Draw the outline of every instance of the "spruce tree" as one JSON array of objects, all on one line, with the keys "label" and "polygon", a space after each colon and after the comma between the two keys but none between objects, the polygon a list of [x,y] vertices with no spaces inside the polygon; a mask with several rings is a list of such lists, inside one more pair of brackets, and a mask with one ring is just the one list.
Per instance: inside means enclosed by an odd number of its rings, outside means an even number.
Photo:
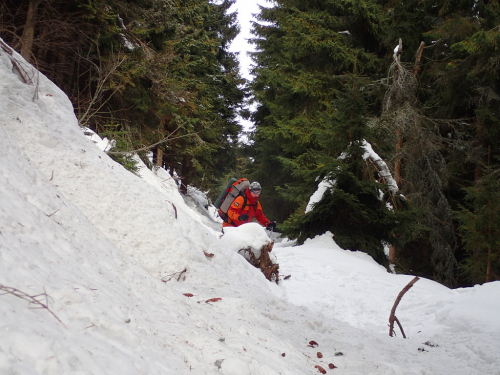
[{"label": "spruce tree", "polygon": [[481,283],[500,280],[500,169],[495,169],[491,167],[484,167],[481,178],[471,187],[465,189],[466,194],[465,198],[466,204],[462,206],[461,211],[457,212],[457,216],[461,224],[460,231],[468,257],[461,263],[461,271],[471,284]]},{"label": "spruce tree", "polygon": [[173,76],[182,88],[183,93],[180,99],[183,104],[165,112],[167,131],[174,131],[183,138],[165,150],[166,162],[175,168],[183,179],[183,188],[187,185],[185,179],[192,176],[199,187],[206,188],[224,173],[224,165],[234,158],[239,127],[236,121],[236,116],[243,100],[243,91],[237,87],[243,83],[238,71],[236,57],[228,51],[229,44],[238,32],[234,15],[226,14],[233,1],[224,1],[219,4],[202,0],[177,2],[175,9],[175,18],[179,26],[174,40],[170,42],[172,49],[175,53],[172,59],[165,66],[165,74]]},{"label": "spruce tree", "polygon": [[[255,25],[257,51],[255,55],[256,67],[254,71],[257,77],[252,87],[258,107],[254,117],[257,127],[254,137],[256,154],[255,168],[261,176],[272,175],[275,188],[296,212],[280,227],[288,235],[301,241],[328,230],[332,231],[341,246],[367,251],[380,261],[384,260],[382,241],[394,241],[393,231],[396,227],[396,214],[386,208],[385,201],[379,198],[387,191],[387,185],[376,180],[381,176],[364,161],[363,142],[368,139],[385,147],[383,139],[375,139],[367,124],[377,109],[376,95],[373,91],[373,80],[382,70],[377,56],[384,52],[382,27],[385,18],[383,8],[375,2],[343,3],[332,1],[319,2],[278,1],[275,7],[261,10],[260,20],[264,23]],[[305,204],[321,179],[331,181],[333,185],[311,211],[304,215]]]},{"label": "spruce tree", "polygon": [[[277,172],[283,176],[281,186],[291,183],[304,191],[295,191],[287,197],[303,203],[314,186],[314,177],[306,181],[297,174],[297,170],[293,164],[286,164],[287,160],[300,162],[302,171],[314,167],[316,152],[324,149],[323,142],[334,135],[331,124],[336,115],[337,109],[334,102],[342,90],[344,73],[356,71],[363,74],[377,68],[375,56],[366,52],[362,42],[366,41],[366,47],[374,50],[378,49],[377,43],[368,43],[367,32],[376,35],[380,32],[376,15],[361,29],[349,23],[361,22],[361,13],[373,11],[371,3],[362,7],[345,8],[334,1],[321,2],[279,1],[275,7],[262,9],[259,17],[262,24],[255,24],[255,42],[258,52],[254,55],[256,66],[253,72],[256,78],[251,88],[258,106],[253,118],[257,127],[254,137],[256,154],[255,169],[264,176]],[[342,150],[329,150],[332,155]],[[302,155],[300,161],[295,159]],[[283,166],[277,170],[276,165]]]}]

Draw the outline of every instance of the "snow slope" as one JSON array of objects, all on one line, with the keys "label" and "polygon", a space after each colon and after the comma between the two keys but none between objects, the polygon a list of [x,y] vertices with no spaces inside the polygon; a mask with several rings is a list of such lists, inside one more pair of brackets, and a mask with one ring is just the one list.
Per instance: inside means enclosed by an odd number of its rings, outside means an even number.
[{"label": "snow slope", "polygon": [[[396,313],[410,339],[388,336],[387,319],[395,297],[413,276],[388,274],[364,253],[340,250],[328,233],[295,248],[289,241],[274,245],[282,275],[293,275],[278,286],[269,282],[235,250],[235,241],[247,237],[250,244],[257,239],[243,227],[234,239],[222,238],[217,226],[180,195],[171,176],[164,170],[151,171],[142,165],[139,178],[114,162],[82,133],[67,97],[41,74],[38,87],[21,82],[10,58],[15,58],[28,71],[33,72],[20,56],[0,50],[0,289],[12,292],[0,295],[0,374],[17,374],[318,374],[318,365],[335,374],[500,374],[500,317],[500,282],[453,291],[428,280],[419,280],[404,297]],[[42,303],[50,309],[34,309]],[[307,346],[312,339],[320,346]],[[327,364],[334,363],[337,368],[330,370]]]}]

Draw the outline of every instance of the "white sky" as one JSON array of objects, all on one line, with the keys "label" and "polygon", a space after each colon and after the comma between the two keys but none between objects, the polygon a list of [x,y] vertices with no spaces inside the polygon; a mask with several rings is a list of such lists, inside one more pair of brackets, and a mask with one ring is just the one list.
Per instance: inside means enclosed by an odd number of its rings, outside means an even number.
[{"label": "white sky", "polygon": [[238,19],[241,29],[239,36],[234,40],[231,47],[231,51],[240,53],[240,57],[241,73],[243,77],[250,79],[249,69],[251,64],[251,59],[247,55],[247,51],[253,51],[253,47],[247,43],[247,40],[252,37],[250,30],[251,28],[251,23],[254,19],[252,15],[259,12],[259,4],[263,6],[268,6],[270,5],[263,0],[236,0],[235,4],[229,11],[238,10]]},{"label": "white sky", "polygon": [[[69,99],[41,74],[38,87],[23,83],[13,67],[10,56],[0,48],[0,374],[173,375],[316,375],[320,365],[328,374],[347,375],[500,375],[500,281],[454,291],[427,279],[420,279],[404,296],[396,312],[408,338],[404,340],[396,326],[397,337],[388,336],[388,317],[396,296],[414,276],[390,274],[363,252],[340,249],[330,232],[297,246],[287,240],[275,243],[273,251],[282,276],[292,275],[278,285],[269,282],[237,252],[243,244],[257,248],[268,239],[263,228],[254,223],[236,229],[221,238],[221,223],[214,215],[213,206],[206,212],[201,193],[193,187],[191,197],[182,197],[173,178],[163,169],[152,171],[140,164],[140,178],[124,169],[87,138],[79,126]],[[10,293],[2,294],[8,286],[49,305],[51,312]],[[33,71],[16,52],[12,55],[29,72]],[[333,363],[338,367],[331,371],[327,364]],[[309,346],[312,340],[320,346]],[[32,100],[37,89],[38,99]]]},{"label": "white sky", "polygon": [[[251,29],[251,22],[255,21],[253,14],[259,13],[259,5],[268,7],[271,5],[264,0],[236,0],[235,4],[229,11],[238,11],[238,19],[241,29],[240,34],[236,37],[231,46],[230,50],[239,53],[240,68],[240,72],[243,77],[249,80],[253,79],[250,73],[252,62],[247,53],[254,50],[254,46],[247,43],[248,39],[253,37],[250,31]],[[254,125],[252,122],[240,118],[239,121],[242,125],[244,131],[251,131]],[[246,142],[246,138],[243,134],[241,138],[242,142]]]}]

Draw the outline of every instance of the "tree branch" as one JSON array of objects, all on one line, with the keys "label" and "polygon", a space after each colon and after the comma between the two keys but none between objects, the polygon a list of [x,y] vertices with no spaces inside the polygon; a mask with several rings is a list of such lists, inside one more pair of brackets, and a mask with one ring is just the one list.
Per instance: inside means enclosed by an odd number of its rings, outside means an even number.
[{"label": "tree branch", "polygon": [[132,153],[136,153],[149,150],[161,144],[169,141],[183,138],[187,137],[191,137],[201,133],[201,129],[200,131],[191,133],[184,135],[173,137],[172,137],[181,127],[182,126],[178,126],[173,132],[163,139],[151,145],[142,147],[142,148],[137,149],[128,151],[110,151],[106,152],[109,154],[118,155],[124,155]]},{"label": "tree branch", "polygon": [[391,313],[389,318],[390,326],[390,330],[389,334],[392,338],[394,331],[394,322],[396,321],[401,330],[402,333],[404,338],[406,338],[402,327],[399,321],[395,315],[395,313],[396,309],[404,294],[419,280],[419,276],[415,276],[415,278],[409,283],[404,287],[397,297],[395,302],[392,308]]}]

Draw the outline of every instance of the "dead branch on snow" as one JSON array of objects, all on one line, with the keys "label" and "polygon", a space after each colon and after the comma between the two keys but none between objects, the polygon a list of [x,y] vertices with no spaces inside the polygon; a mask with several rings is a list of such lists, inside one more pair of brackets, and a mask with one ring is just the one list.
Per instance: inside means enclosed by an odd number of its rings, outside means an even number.
[{"label": "dead branch on snow", "polygon": [[3,295],[9,294],[24,300],[28,301],[31,305],[35,305],[34,309],[45,309],[55,318],[66,328],[68,328],[64,324],[55,314],[49,307],[48,301],[49,297],[44,288],[44,293],[36,295],[30,295],[15,288],[6,286],[0,284],[0,291],[4,292],[0,294],[0,296]]},{"label": "dead branch on snow", "polygon": [[392,338],[394,331],[394,323],[395,321],[398,325],[402,333],[404,339],[406,337],[401,324],[395,315],[395,313],[396,309],[404,294],[419,280],[419,276],[415,276],[415,278],[409,283],[404,287],[397,297],[392,309],[391,312],[389,319],[390,325],[390,330],[389,334]]}]

